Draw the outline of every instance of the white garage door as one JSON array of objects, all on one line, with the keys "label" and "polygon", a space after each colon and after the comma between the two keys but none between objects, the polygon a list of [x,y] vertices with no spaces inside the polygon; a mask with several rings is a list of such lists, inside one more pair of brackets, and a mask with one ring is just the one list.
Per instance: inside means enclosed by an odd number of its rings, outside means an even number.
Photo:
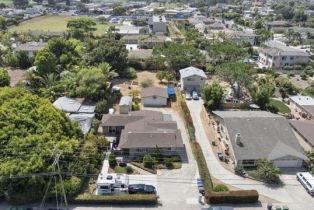
[{"label": "white garage door", "polygon": [[292,159],[288,160],[284,160],[284,159],[282,160],[277,160],[273,161],[273,163],[275,166],[283,168],[288,167],[301,167],[302,165],[302,161],[298,159],[290,160]]}]

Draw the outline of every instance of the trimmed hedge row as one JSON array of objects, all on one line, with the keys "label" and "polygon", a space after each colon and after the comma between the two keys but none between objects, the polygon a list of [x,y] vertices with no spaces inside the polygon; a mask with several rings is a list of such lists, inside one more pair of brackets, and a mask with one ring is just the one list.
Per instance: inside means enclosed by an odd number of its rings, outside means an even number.
[{"label": "trimmed hedge row", "polygon": [[203,181],[204,185],[204,188],[205,192],[209,192],[213,189],[213,185],[209,171],[207,165],[204,155],[199,144],[196,140],[195,135],[195,129],[190,112],[186,103],[186,102],[181,94],[176,94],[178,95],[178,99],[184,116],[185,124],[187,128],[189,135],[190,144],[192,149],[192,151],[197,163],[200,176]]},{"label": "trimmed hedge row", "polygon": [[157,174],[157,171],[153,169],[150,169],[145,167],[140,163],[135,162],[131,162],[131,164],[148,172],[153,174]]},{"label": "trimmed hedge row", "polygon": [[220,204],[224,203],[235,204],[252,203],[256,203],[258,201],[259,195],[257,191],[255,190],[237,190],[237,191],[217,192],[210,191],[205,194],[205,198],[207,202],[207,203],[214,204]]},{"label": "trimmed hedge row", "polygon": [[192,151],[196,160],[197,163],[200,176],[201,177],[203,181],[204,187],[205,192],[209,192],[213,190],[213,185],[212,181],[206,161],[200,146],[198,142],[194,141],[192,142],[190,142],[191,148],[192,146]]},{"label": "trimmed hedge row", "polygon": [[156,195],[132,194],[133,195],[128,194],[116,195],[111,195],[105,196],[107,195],[101,196],[102,195],[85,194],[81,194],[74,198],[71,202],[71,203],[78,204],[120,204],[130,204],[155,205],[158,203],[158,199]]}]

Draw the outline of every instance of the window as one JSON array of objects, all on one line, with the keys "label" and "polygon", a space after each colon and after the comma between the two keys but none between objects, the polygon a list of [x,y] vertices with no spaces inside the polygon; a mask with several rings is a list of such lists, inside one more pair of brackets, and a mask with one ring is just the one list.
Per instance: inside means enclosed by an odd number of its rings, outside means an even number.
[{"label": "window", "polygon": [[243,160],[242,163],[242,165],[255,165],[255,160]]},{"label": "window", "polygon": [[294,57],[290,57],[290,60],[294,60]]},{"label": "window", "polygon": [[283,55],[282,60],[286,60],[286,57],[284,56]]},{"label": "window", "polygon": [[154,101],[157,97],[155,96],[153,96]]}]

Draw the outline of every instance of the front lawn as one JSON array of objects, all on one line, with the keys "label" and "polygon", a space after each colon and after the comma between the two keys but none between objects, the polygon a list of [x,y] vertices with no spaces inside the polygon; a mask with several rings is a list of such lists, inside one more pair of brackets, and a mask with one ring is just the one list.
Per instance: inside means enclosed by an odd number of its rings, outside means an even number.
[{"label": "front lawn", "polygon": [[283,114],[287,113],[290,113],[291,111],[289,107],[282,102],[277,100],[271,99],[269,103],[269,105],[271,105],[278,108],[278,109],[280,113],[285,113]]}]

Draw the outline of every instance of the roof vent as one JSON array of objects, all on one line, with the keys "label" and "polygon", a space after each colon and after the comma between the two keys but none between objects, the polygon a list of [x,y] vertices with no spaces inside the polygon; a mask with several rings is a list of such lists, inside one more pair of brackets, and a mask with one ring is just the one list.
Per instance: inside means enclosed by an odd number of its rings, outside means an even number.
[{"label": "roof vent", "polygon": [[241,137],[240,133],[237,133],[235,137],[235,141],[237,145],[242,146],[243,146],[243,143],[241,141]]}]

